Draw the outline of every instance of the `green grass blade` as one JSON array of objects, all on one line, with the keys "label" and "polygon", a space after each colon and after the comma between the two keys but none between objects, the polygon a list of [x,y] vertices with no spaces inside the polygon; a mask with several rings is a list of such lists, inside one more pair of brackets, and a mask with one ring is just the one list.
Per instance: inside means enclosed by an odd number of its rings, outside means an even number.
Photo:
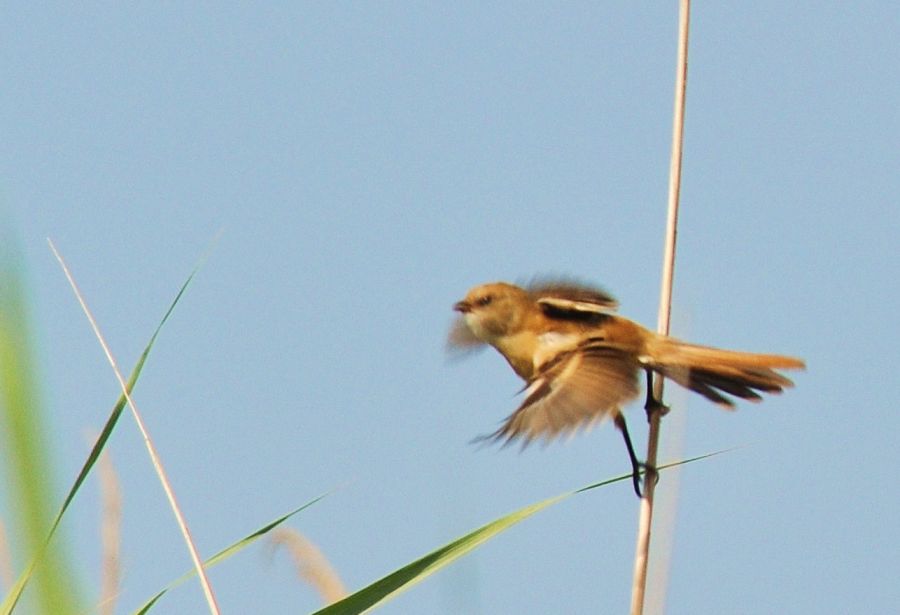
[{"label": "green grass blade", "polygon": [[[296,514],[318,502],[329,494],[323,494],[288,513],[265,525],[204,561],[204,568],[209,568],[221,562],[242,550]],[[170,583],[134,612],[134,615],[143,615],[148,612],[162,596],[172,589],[196,576],[196,570],[192,569],[174,581]]]},{"label": "green grass blade", "polygon": [[[562,494],[522,508],[495,520],[459,538],[386,576],[364,588],[318,611],[313,615],[354,615],[365,612],[382,602],[393,598],[440,569],[473,550],[496,535],[542,510],[560,502],[574,495],[631,478],[629,473],[586,486],[577,490]],[[658,471],[707,458],[720,453],[717,452],[659,466]]]},{"label": "green grass blade", "polygon": [[[37,371],[34,364],[35,343],[31,335],[22,264],[10,228],[0,228],[0,427],[3,439],[2,454],[7,471],[10,501],[14,508],[16,533],[22,537],[22,544],[30,553],[42,550],[47,529],[51,525],[53,506],[53,477],[50,451],[45,438],[44,414],[40,399]],[[63,551],[57,548],[48,553],[36,575],[36,606],[43,613],[73,613],[78,611],[80,602],[71,568]]]},{"label": "green grass blade", "polygon": [[572,495],[568,493],[526,507],[498,519],[436,550],[337,602],[317,611],[315,615],[340,615],[361,613],[394,596],[423,580],[431,574],[469,552],[495,535],[541,510]]},{"label": "green grass blade", "polygon": [[[35,555],[10,590],[0,606],[0,615],[8,615],[13,611],[37,565],[43,558],[45,551],[65,513],[93,467],[112,433],[126,405],[124,392],[118,399],[105,425],[66,497],[46,537],[35,551]],[[127,386],[129,394],[136,383],[151,350],[161,330],[199,269],[200,264],[198,264],[181,287],[150,339],[128,379]]]}]

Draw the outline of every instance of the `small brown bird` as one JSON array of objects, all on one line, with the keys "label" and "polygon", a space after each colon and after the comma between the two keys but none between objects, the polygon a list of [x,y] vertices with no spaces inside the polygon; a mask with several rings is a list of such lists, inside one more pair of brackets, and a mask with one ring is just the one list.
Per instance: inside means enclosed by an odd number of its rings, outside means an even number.
[{"label": "small brown bird", "polygon": [[779,355],[738,352],[690,344],[654,332],[616,314],[617,300],[599,289],[568,281],[541,281],[523,288],[502,282],[477,286],[452,307],[462,315],[450,330],[448,345],[464,350],[488,343],[501,353],[519,377],[526,381],[525,399],[497,431],[483,438],[507,443],[520,438],[524,446],[536,439],[552,440],[611,415],[625,440],[633,468],[634,489],[640,498],[639,469],[645,466],[637,460],[620,407],[639,394],[638,373],[645,370],[648,380],[648,406],[652,401],[649,390],[654,371],[728,409],[735,405],[729,396],[759,402],[760,392],[779,393],[793,383],[774,369],[804,369],[803,360]]}]

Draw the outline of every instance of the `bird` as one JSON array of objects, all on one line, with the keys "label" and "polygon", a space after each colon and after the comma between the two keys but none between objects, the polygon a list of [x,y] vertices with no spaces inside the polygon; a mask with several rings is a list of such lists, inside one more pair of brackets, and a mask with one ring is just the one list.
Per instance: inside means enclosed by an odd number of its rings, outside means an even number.
[{"label": "bird", "polygon": [[644,371],[647,381],[647,408],[666,408],[651,395],[653,374],[666,378],[729,410],[735,408],[734,398],[757,402],[762,399],[761,393],[776,394],[793,385],[792,381],[775,370],[806,368],[803,360],[790,356],[733,351],[693,344],[655,332],[617,313],[618,301],[603,289],[572,279],[539,278],[524,286],[499,281],[473,287],[453,308],[458,314],[448,334],[448,347],[462,352],[492,345],[506,360],[512,369],[524,382],[524,400],[497,430],[476,440],[508,444],[518,439],[524,448],[537,439],[546,442],[577,432],[607,418],[612,418],[628,449],[635,493],[641,498],[640,473],[655,474],[655,470],[637,460],[621,407],[640,395],[639,374]]}]

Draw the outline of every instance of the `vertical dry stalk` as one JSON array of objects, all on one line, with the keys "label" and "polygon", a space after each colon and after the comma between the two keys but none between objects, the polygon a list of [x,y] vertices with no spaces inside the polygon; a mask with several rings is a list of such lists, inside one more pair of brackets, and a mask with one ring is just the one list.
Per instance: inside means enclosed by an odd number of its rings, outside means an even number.
[{"label": "vertical dry stalk", "polygon": [[151,438],[142,417],[132,397],[128,386],[115,359],[67,265],[51,240],[48,239],[48,243],[80,305],[111,366],[142,437],[149,456],[176,520],[195,568],[210,611],[213,615],[219,615],[220,611],[206,571],[168,477],[163,467],[161,459]]},{"label": "vertical dry stalk", "polygon": [[320,595],[324,603],[328,605],[344,598],[347,594],[345,587],[336,572],[318,548],[294,529],[282,528],[273,532],[272,541],[274,548],[283,545],[288,551],[292,557],[299,576],[313,587]]},{"label": "vertical dry stalk", "polygon": [[[672,288],[677,230],[677,221],[680,189],[683,136],[684,106],[687,72],[687,66],[690,0],[680,0],[678,51],[674,107],[672,148],[670,170],[667,221],[660,303],[657,329],[659,333],[669,334]],[[641,500],[632,589],[631,615],[642,615],[646,589],[655,484],[654,480],[647,480],[645,484],[644,496]],[[659,410],[649,414],[650,423],[646,464],[656,466],[661,414]],[[663,378],[657,377],[654,383],[654,397],[661,401],[663,392]]]},{"label": "vertical dry stalk", "polygon": [[100,600],[97,611],[101,615],[113,615],[119,590],[121,575],[121,535],[122,501],[119,481],[110,457],[104,451],[99,458],[99,472],[102,507],[101,512],[101,530],[102,558]]}]

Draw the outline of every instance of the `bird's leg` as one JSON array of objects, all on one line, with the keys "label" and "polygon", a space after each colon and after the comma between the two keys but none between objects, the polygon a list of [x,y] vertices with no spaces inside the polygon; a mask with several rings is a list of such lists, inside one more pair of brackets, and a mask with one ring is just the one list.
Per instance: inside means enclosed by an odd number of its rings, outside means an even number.
[{"label": "bird's leg", "polygon": [[648,422],[650,422],[653,412],[659,412],[661,417],[668,413],[669,407],[663,404],[661,400],[656,398],[654,391],[653,380],[653,371],[648,368],[646,370],[647,392],[645,404],[644,408],[647,414]]},{"label": "bird's leg", "polygon": [[642,498],[641,485],[641,471],[644,470],[648,475],[652,474],[658,478],[655,468],[651,468],[646,464],[638,460],[629,434],[624,416],[620,412],[616,414],[614,421],[615,425],[622,434],[630,459],[632,467],[632,478],[634,490],[638,498]]},{"label": "bird's leg", "polygon": [[[644,408],[647,416],[648,423],[652,422],[653,413],[658,413],[660,417],[668,413],[669,407],[663,404],[661,400],[657,398],[654,392],[653,379],[653,370],[646,368],[647,394]],[[654,482],[658,482],[659,476],[656,468],[647,464],[642,464],[648,477],[653,476]]]}]

